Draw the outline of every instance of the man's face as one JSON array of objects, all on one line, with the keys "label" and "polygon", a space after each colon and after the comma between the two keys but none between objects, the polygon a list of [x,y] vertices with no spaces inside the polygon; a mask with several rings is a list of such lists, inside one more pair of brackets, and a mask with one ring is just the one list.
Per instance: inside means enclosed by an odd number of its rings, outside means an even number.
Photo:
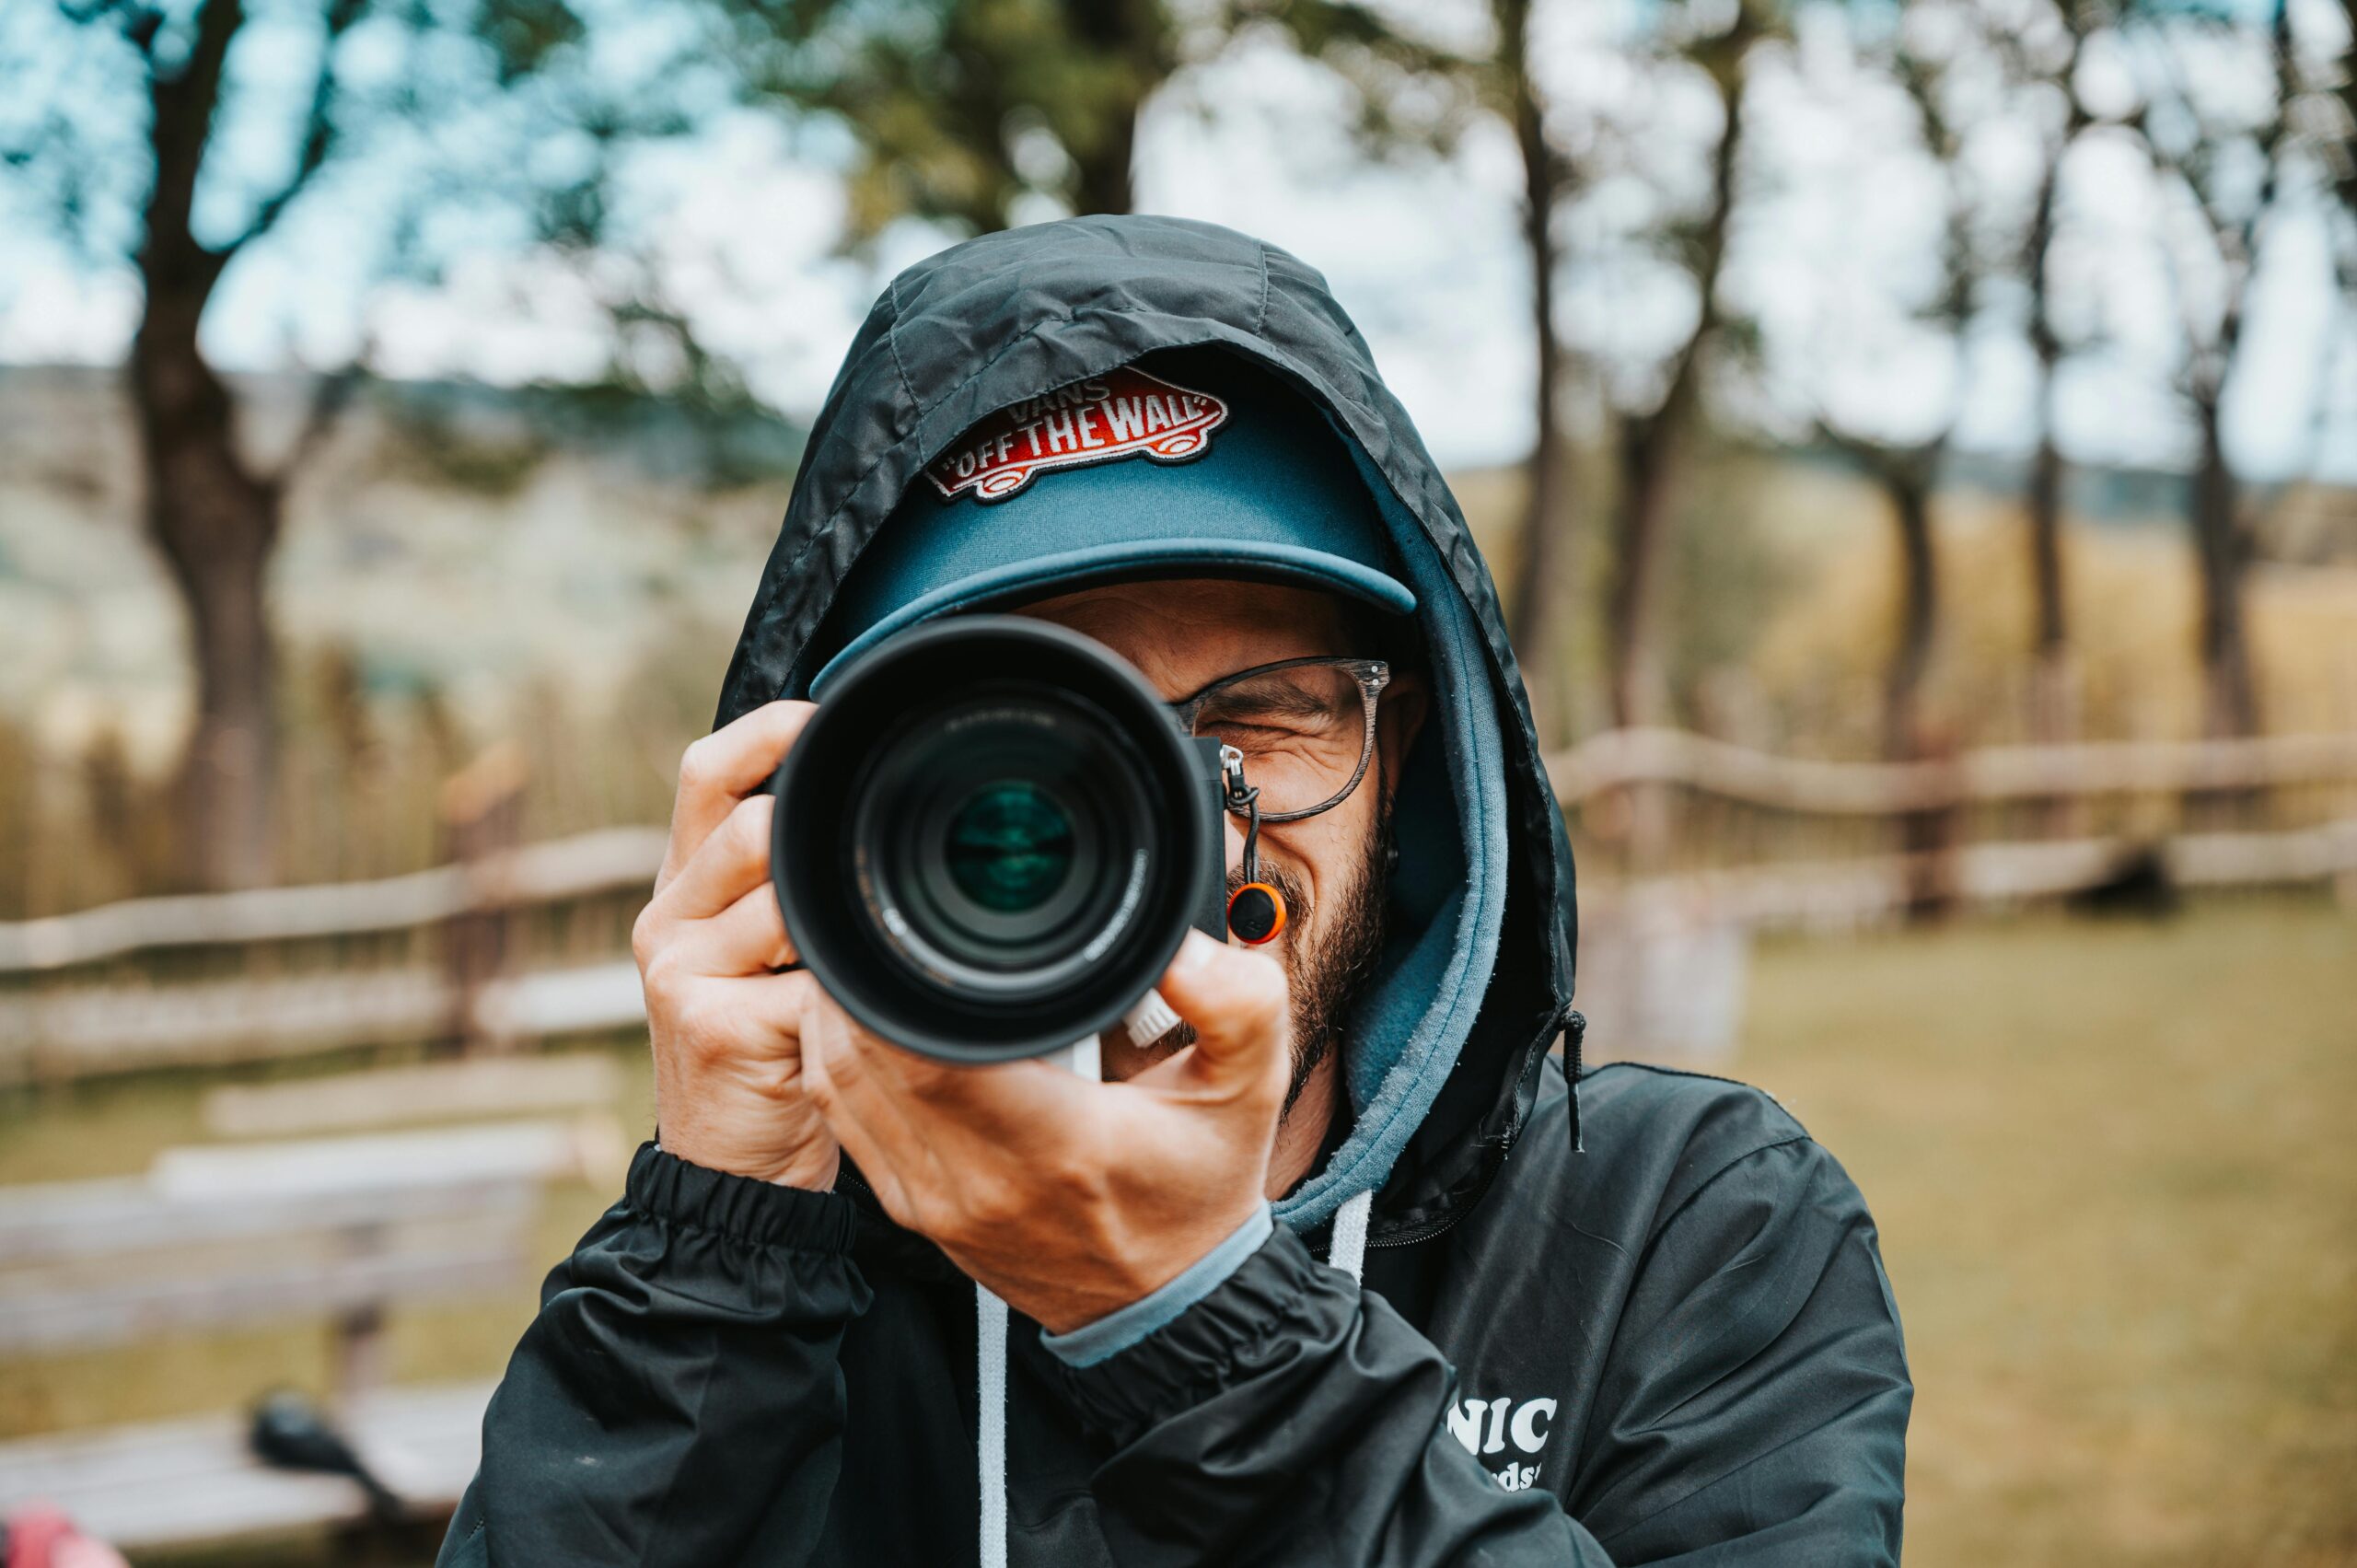
[{"label": "man's face", "polygon": [[[1286,965],[1293,999],[1292,1040],[1295,1065],[1288,1107],[1336,1044],[1342,1013],[1380,947],[1389,798],[1402,761],[1423,716],[1426,693],[1414,679],[1396,674],[1378,708],[1376,755],[1359,786],[1337,807],[1302,820],[1262,827],[1258,846],[1262,877],[1284,892],[1290,911],[1284,931],[1271,946]],[[1187,579],[1117,585],[1047,598],[1017,611],[1093,636],[1133,664],[1167,700],[1177,701],[1239,670],[1291,658],[1325,656],[1370,656],[1375,652],[1351,634],[1353,619],[1338,597],[1305,588],[1244,582]],[[1107,1075],[1124,1078],[1186,1044],[1183,1029],[1144,1051],[1130,1046],[1117,1032],[1105,1038]],[[1241,883],[1242,823],[1227,818],[1227,856],[1231,889]]]}]

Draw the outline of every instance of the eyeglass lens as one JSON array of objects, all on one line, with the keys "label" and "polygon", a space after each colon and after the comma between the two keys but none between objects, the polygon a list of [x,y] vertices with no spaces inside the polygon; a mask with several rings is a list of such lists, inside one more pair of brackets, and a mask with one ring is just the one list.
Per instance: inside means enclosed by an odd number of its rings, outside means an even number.
[{"label": "eyeglass lens", "polygon": [[1349,670],[1331,666],[1306,666],[1256,674],[1206,692],[1195,714],[1193,734],[1213,737],[1242,753],[1247,780],[1260,789],[1259,807],[1264,815],[1291,815],[1328,806],[1351,787],[1368,748],[1371,715],[1361,681]]}]

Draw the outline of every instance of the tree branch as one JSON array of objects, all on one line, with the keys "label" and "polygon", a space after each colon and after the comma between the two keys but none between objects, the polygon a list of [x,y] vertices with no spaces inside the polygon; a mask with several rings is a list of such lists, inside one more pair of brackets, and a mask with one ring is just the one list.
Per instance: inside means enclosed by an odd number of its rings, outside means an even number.
[{"label": "tree branch", "polygon": [[273,470],[269,482],[283,491],[319,453],[350,403],[360,382],[367,377],[369,362],[373,356],[373,343],[364,343],[349,362],[337,370],[320,375],[314,385],[302,423],[286,452]]},{"label": "tree branch", "polygon": [[245,19],[241,0],[201,0],[194,19],[194,38],[185,63],[177,73],[154,72],[150,83],[150,143],[156,167],[145,215],[145,228],[138,261],[152,302],[166,288],[204,296],[219,274],[219,261],[195,240],[191,226],[196,180],[203,163],[230,43]]},{"label": "tree branch", "polygon": [[330,0],[325,17],[325,33],[295,168],[281,188],[261,203],[245,231],[213,252],[223,266],[246,246],[267,234],[323,166],[333,147],[335,135],[334,112],[335,85],[333,60],[336,45],[366,8],[367,0]]}]

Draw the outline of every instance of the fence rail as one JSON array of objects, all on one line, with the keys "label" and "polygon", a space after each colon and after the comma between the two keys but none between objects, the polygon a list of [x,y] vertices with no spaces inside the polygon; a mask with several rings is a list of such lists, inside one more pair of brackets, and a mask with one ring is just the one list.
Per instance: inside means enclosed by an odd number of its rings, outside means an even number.
[{"label": "fence rail", "polygon": [[628,827],[603,830],[381,880],[134,900],[69,914],[0,925],[0,975],[57,970],[145,950],[208,946],[238,946],[393,932],[437,925],[464,914],[553,902],[650,884],[659,866],[668,836],[661,828]]},{"label": "fence rail", "polygon": [[[1604,734],[1548,760],[1557,792],[1602,850],[1610,802],[1646,790],[1680,796],[1689,808],[1672,830],[1720,855],[1670,875],[1583,879],[1591,931],[1663,916],[1759,926],[1852,927],[1934,907],[2014,904],[2064,896],[2113,882],[2132,867],[2184,888],[2276,886],[2328,880],[2357,900],[2357,734],[2289,736],[2226,742],[2006,748],[1908,764],[1825,762],[1774,756],[1680,731],[1634,730]],[[0,927],[0,1084],[74,1078],[159,1066],[243,1062],[411,1040],[496,1049],[502,1041],[627,1028],[644,1017],[636,976],[618,936],[656,874],[665,832],[636,826],[517,847],[492,839],[452,865],[377,881],[142,900]],[[2167,829],[1969,840],[1996,807],[2104,797],[2199,796],[2235,792],[2262,827],[2228,830],[2177,815]],[[1726,812],[1855,824],[1836,843],[1849,849],[1871,830],[1861,854],[1793,854],[1791,841],[1725,831]],[[512,927],[589,912],[587,937],[555,956],[509,940]]]},{"label": "fence rail", "polygon": [[1780,756],[1674,729],[1643,728],[1605,732],[1547,760],[1558,797],[1570,805],[1613,790],[1650,784],[1684,785],[1713,796],[1789,812],[1834,815],[1896,816],[1977,804],[2131,794],[2221,792],[2357,782],[2357,733],[2293,735],[2206,742],[2110,743],[1993,748],[1906,763],[1822,761]]}]

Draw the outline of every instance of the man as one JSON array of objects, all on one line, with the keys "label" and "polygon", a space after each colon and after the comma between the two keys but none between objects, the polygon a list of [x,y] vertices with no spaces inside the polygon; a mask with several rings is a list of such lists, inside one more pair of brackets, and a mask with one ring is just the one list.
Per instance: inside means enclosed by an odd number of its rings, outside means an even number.
[{"label": "man", "polygon": [[[482,1464],[444,1547],[445,1563],[1875,1563],[1897,1561],[1909,1380],[1897,1318],[1863,1201],[1834,1161],[1767,1097],[1724,1081],[1620,1065],[1567,1085],[1548,1049],[1565,1038],[1577,1079],[1571,863],[1489,579],[1449,494],[1321,278],[1291,256],[1219,228],[1168,220],[1087,218],[983,238],[913,267],[877,302],[823,411],[708,737],[685,758],[668,859],[636,935],[654,1040],[660,1143],[640,1151],[622,1198],[555,1272],[486,1419]],[[1108,1039],[1103,1084],[1037,1062],[962,1070],[922,1060],[863,1033],[796,964],[767,880],[768,777],[842,666],[906,624],[977,609],[1017,610],[1093,634],[1136,665],[1190,726],[1245,749],[1271,807],[1258,850],[1293,913],[1271,957],[1190,935],[1160,987],[1187,1027],[1141,1051]]]}]

